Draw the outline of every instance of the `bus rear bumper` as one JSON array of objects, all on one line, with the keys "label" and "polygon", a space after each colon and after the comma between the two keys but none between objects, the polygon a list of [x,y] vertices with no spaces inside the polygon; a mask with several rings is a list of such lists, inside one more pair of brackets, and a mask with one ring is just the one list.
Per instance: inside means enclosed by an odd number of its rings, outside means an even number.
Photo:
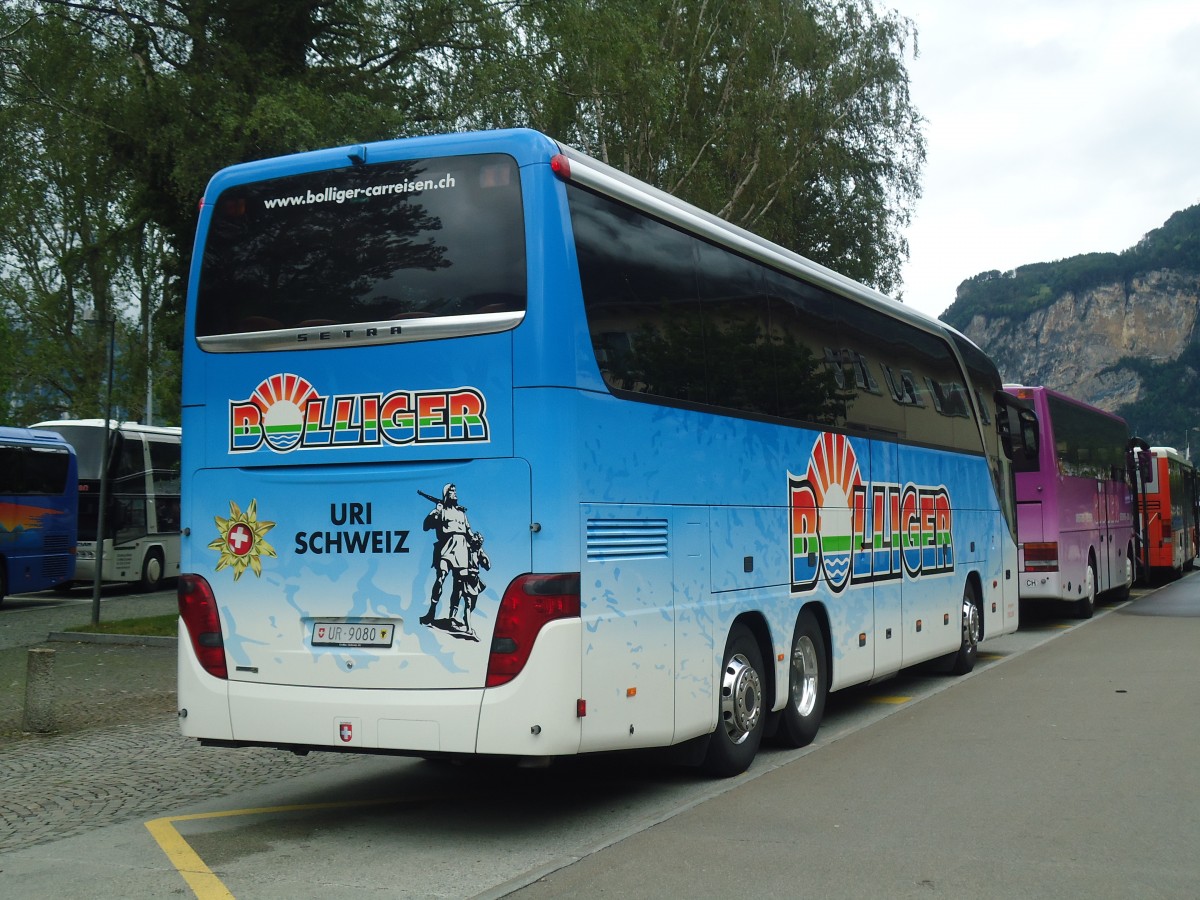
[{"label": "bus rear bumper", "polygon": [[1019,596],[1021,600],[1049,600],[1060,601],[1078,599],[1067,594],[1064,588],[1060,572],[1038,572],[1022,571],[1019,575]]},{"label": "bus rear bumper", "polygon": [[283,748],[407,754],[478,754],[540,757],[579,753],[581,727],[578,715],[580,626],[578,620],[552,623],[544,628],[523,671],[509,684],[487,689],[365,690],[228,681],[212,677],[201,668],[184,630],[178,653],[178,691],[181,731],[184,736],[227,745],[273,746]]}]

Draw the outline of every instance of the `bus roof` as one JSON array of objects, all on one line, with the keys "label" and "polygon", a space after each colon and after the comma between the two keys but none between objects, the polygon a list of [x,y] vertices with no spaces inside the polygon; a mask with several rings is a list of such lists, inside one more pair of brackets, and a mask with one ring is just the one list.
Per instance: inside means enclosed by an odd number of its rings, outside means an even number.
[{"label": "bus roof", "polygon": [[35,430],[31,428],[25,428],[10,426],[0,426],[0,443],[59,444],[71,449],[70,445],[63,436],[51,430]]},{"label": "bus roof", "polygon": [[[179,426],[158,426],[146,425],[135,422],[118,422],[111,419],[108,424],[108,428],[128,433],[150,434],[162,436],[180,436],[183,431]],[[100,428],[104,426],[104,419],[91,419],[57,420],[37,423],[30,428],[52,430],[57,427],[93,427]]]},{"label": "bus roof", "polygon": [[1020,399],[1030,399],[1021,395],[1021,391],[1032,393],[1039,392],[1052,396],[1065,403],[1098,413],[1127,425],[1126,420],[1116,414],[1046,386],[1037,386],[1012,383],[1004,383],[1004,389]]}]

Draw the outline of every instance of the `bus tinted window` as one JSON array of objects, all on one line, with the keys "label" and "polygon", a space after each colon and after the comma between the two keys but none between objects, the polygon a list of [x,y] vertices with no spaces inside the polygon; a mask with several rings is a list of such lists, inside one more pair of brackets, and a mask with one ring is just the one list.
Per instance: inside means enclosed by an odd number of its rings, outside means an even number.
[{"label": "bus tinted window", "polygon": [[1047,399],[1052,421],[1056,455],[1062,472],[1071,475],[1108,478],[1114,470],[1122,472],[1124,465],[1124,450],[1128,437],[1128,429],[1121,421],[1061,400],[1049,393]]},{"label": "bus tinted window", "polygon": [[478,155],[357,166],[296,175],[229,188],[217,197],[203,254],[201,285],[197,298],[196,334],[206,336],[300,327],[524,310],[526,294],[524,232],[518,171],[514,159],[503,155]]},{"label": "bus tinted window", "polygon": [[29,495],[33,494],[60,495],[64,493],[70,471],[70,456],[66,451],[43,449],[25,446],[0,445],[0,495]]},{"label": "bus tinted window", "polygon": [[979,435],[967,398],[965,380],[944,340],[817,286],[779,272],[589,191],[573,188],[569,192],[581,282],[593,345],[604,380],[613,390],[792,420],[825,428],[840,427],[891,435],[901,439],[980,452]]}]

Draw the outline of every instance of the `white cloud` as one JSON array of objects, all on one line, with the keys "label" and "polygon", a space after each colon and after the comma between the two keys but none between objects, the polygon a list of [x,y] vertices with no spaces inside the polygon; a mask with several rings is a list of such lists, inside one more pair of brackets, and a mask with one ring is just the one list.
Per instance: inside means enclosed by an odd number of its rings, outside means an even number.
[{"label": "white cloud", "polygon": [[936,316],[953,302],[958,283],[980,272],[1094,252],[1126,250],[1176,211],[1200,202],[1200,3],[1171,0],[1010,0],[1002,4],[976,4],[953,0],[891,0],[883,4],[916,21],[921,56],[909,63],[914,103],[925,118],[928,156],[920,199],[908,235],[911,257],[903,270],[903,295],[908,303]]}]

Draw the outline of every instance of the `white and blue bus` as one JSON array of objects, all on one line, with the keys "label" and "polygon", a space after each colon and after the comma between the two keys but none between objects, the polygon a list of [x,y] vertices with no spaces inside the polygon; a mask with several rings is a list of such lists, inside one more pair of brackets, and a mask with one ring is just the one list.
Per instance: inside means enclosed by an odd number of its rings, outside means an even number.
[{"label": "white and blue bus", "polygon": [[218,172],[204,196],[190,281],[184,357],[180,709],[183,734],[217,745],[543,759],[594,752],[677,746],[717,776],[745,770],[765,734],[796,746],[814,739],[829,691],[886,677],[905,667],[939,658],[959,674],[973,667],[979,640],[1016,630],[1018,617],[1011,454],[1032,431],[982,351],[938,322],[532,131],[516,130],[389,141],[248,163]]}]

